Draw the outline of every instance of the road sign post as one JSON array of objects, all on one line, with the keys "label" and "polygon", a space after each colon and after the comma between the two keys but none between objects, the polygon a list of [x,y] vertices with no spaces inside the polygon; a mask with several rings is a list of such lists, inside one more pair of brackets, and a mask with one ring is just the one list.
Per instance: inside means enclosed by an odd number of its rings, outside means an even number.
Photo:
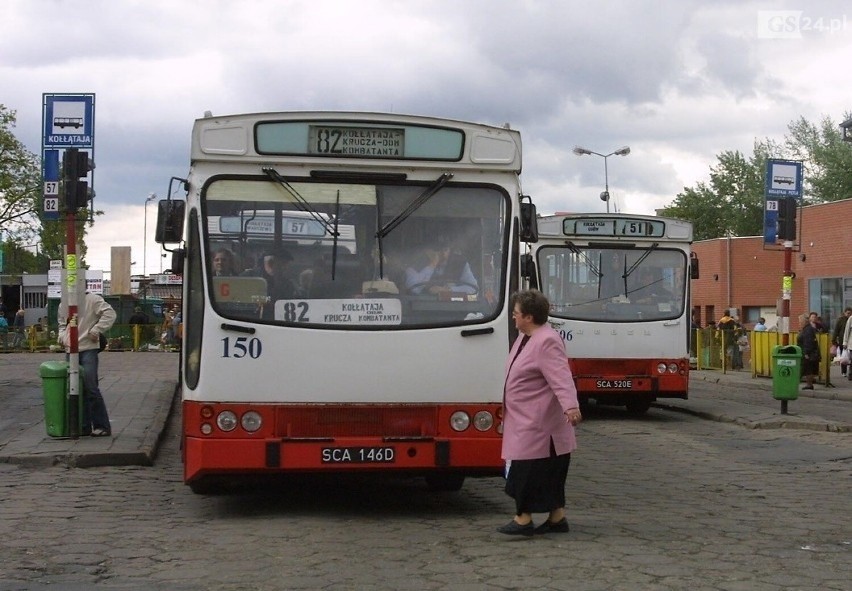
[{"label": "road sign post", "polygon": [[[49,94],[43,93],[42,153],[44,189],[43,216],[44,220],[60,220],[60,197],[64,197],[65,207],[66,237],[65,281],[62,286],[67,296],[67,330],[69,345],[68,433],[71,438],[76,439],[80,437],[79,398],[82,394],[79,390],[78,295],[78,265],[76,239],[77,210],[81,207],[86,207],[90,197],[88,175],[93,166],[89,152],[79,150],[85,148],[91,150],[91,158],[94,159],[94,132],[95,94]],[[60,177],[60,151],[64,151],[61,160],[63,164]]]},{"label": "road sign post", "polygon": [[[803,162],[768,159],[767,164],[765,182],[765,192],[766,200],[764,220],[764,244],[776,244],[779,240],[783,242],[784,255],[783,262],[781,317],[779,323],[783,346],[789,346],[790,328],[790,306],[792,295],[793,274],[792,269],[792,252],[797,236],[796,216],[799,202],[802,198],[803,176]],[[787,400],[782,400],[781,413],[787,415]]]}]

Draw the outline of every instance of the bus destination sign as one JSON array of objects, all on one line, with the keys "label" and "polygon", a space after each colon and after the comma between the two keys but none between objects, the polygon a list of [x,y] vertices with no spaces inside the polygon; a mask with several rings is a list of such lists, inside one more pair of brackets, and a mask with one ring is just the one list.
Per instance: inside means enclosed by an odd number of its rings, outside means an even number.
[{"label": "bus destination sign", "polygon": [[564,219],[563,226],[564,235],[587,236],[606,236],[649,237],[663,237],[665,233],[665,222],[657,220],[651,220],[639,218],[612,218],[572,219]]},{"label": "bus destination sign", "polygon": [[308,153],[313,154],[358,157],[383,158],[394,158],[398,159],[404,157],[405,130],[396,128],[362,127],[311,125],[309,129],[309,138]]}]

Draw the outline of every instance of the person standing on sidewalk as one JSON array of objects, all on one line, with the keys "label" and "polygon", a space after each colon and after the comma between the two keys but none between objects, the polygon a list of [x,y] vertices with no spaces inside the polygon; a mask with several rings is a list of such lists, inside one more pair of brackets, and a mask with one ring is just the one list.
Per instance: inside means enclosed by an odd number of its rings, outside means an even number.
[{"label": "person standing on sidewalk", "polygon": [[[504,430],[501,455],[507,464],[505,492],[515,500],[516,517],[496,530],[501,534],[526,536],[549,533],[567,533],[569,528],[565,513],[565,485],[572,452],[576,447],[575,427],[582,419],[575,386],[561,336],[547,324],[550,305],[546,297],[536,289],[515,293],[512,297],[513,311],[512,316],[519,334],[507,358],[504,391]],[[546,521],[536,528],[532,521],[533,512],[549,513]]]},{"label": "person standing on sidewalk", "polygon": [[803,325],[798,334],[797,341],[798,346],[801,348],[803,357],[802,366],[802,374],[807,384],[802,389],[810,390],[814,390],[814,378],[819,372],[819,366],[821,358],[818,342],[818,316],[816,312],[811,312],[808,317],[808,322]]},{"label": "person standing on sidewalk", "polygon": [[[112,307],[98,294],[86,293],[79,304],[77,317],[79,364],[83,372],[83,410],[81,434],[98,437],[111,435],[111,427],[107,409],[99,387],[98,368],[100,344],[100,336],[106,334],[116,320],[116,314]],[[59,311],[59,341],[70,351],[70,334],[67,304],[63,301]]]},{"label": "person standing on sidewalk", "polygon": [[[848,320],[845,327],[841,341],[843,347],[848,350],[852,345],[852,320]],[[852,368],[847,368],[847,380],[852,381]]]},{"label": "person standing on sidewalk", "polygon": [[[852,316],[852,307],[848,307],[844,310],[844,314],[839,317],[835,324],[832,336],[832,342],[836,347],[836,355],[839,357],[843,352],[846,347],[844,343],[844,335],[849,317]],[[847,376],[848,363],[841,363],[841,375]]]}]

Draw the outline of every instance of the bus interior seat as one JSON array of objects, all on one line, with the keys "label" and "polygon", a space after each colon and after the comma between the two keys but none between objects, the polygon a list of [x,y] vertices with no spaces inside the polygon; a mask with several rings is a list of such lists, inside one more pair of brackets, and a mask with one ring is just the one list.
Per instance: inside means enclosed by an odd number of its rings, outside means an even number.
[{"label": "bus interior seat", "polygon": [[[352,297],[361,294],[361,285],[364,278],[360,261],[356,255],[350,253],[338,252],[336,260],[333,262],[331,255],[323,255],[320,282],[322,288],[321,292],[328,298]],[[332,280],[332,266],[334,270],[334,277]]]}]

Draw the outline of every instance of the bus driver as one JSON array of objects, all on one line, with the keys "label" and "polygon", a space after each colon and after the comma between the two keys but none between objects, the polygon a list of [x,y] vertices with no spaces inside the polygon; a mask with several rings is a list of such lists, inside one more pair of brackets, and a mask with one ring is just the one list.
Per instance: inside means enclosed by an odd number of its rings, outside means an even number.
[{"label": "bus driver", "polygon": [[416,294],[427,293],[435,294],[443,292],[448,292],[472,295],[478,292],[478,284],[469,264],[459,252],[454,251],[449,241],[444,237],[439,237],[437,247],[426,247],[424,251],[424,259],[425,265],[419,268],[410,265],[405,272],[405,284],[410,293]]}]

